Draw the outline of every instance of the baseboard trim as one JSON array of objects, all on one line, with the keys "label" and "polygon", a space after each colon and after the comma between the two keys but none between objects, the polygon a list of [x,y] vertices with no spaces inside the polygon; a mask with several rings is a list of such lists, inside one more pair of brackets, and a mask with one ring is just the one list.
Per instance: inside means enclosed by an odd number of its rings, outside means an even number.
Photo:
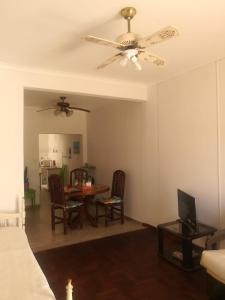
[{"label": "baseboard trim", "polygon": [[143,228],[144,227],[150,228],[156,230],[158,229],[154,226],[147,223],[142,223]]}]

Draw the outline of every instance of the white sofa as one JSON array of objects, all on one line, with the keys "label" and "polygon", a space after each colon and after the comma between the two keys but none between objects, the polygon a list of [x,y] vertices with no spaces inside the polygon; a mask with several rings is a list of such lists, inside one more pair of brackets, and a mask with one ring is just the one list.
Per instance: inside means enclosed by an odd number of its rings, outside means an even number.
[{"label": "white sofa", "polygon": [[[206,241],[206,249],[209,249],[204,251],[203,251],[201,259],[201,264],[206,270],[208,274],[218,281],[224,284],[225,284],[225,249],[218,249],[219,247],[219,243],[223,240],[225,239],[225,230],[219,230],[211,237]],[[213,250],[210,249],[215,249]]]},{"label": "white sofa", "polygon": [[53,293],[50,288],[46,279],[31,250],[24,230],[17,227],[6,227],[4,228],[0,228],[0,263],[1,267],[0,278],[0,299],[27,300],[54,300],[55,298]]},{"label": "white sofa", "polygon": [[[34,256],[28,242],[27,237],[23,229],[24,219],[24,206],[22,200],[20,203],[18,212],[14,213],[0,213],[0,264],[1,268],[0,275],[0,299],[9,300],[55,300],[55,296],[50,288],[46,278]],[[66,300],[72,300],[72,292],[73,288],[70,280],[66,288],[67,292]]]},{"label": "white sofa", "polygon": [[225,284],[225,249],[222,249],[218,250],[209,250],[203,251],[201,260],[201,264],[206,270],[208,274],[220,282],[223,282],[221,283]]}]

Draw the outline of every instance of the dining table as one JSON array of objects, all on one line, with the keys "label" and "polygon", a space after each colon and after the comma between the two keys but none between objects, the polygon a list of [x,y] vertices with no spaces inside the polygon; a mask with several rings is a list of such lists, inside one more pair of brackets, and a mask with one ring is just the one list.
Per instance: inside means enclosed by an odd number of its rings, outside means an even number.
[{"label": "dining table", "polygon": [[74,186],[68,185],[64,187],[64,193],[65,197],[70,198],[76,199],[83,202],[84,206],[83,214],[85,218],[89,221],[92,226],[97,227],[96,218],[91,215],[88,210],[88,206],[95,196],[99,194],[103,194],[109,191],[110,187],[106,185],[100,184],[94,184],[96,185],[86,186],[87,185],[80,186],[78,185]]}]

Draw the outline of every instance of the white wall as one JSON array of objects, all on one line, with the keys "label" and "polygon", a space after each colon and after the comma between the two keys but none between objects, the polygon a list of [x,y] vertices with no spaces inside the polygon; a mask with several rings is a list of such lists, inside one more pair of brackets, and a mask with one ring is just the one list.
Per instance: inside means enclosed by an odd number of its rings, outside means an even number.
[{"label": "white wall", "polygon": [[49,150],[49,135],[47,134],[39,134],[39,162],[41,158],[42,157],[47,158]]},{"label": "white wall", "polygon": [[[56,117],[52,112],[36,113],[37,108],[33,107],[25,107],[24,110],[24,165],[28,167],[28,172],[30,187],[34,188],[38,193],[39,189],[39,134],[50,133],[78,134],[80,134],[83,136],[83,153],[84,161],[88,160],[87,159],[87,129],[86,114],[82,112],[76,112],[72,117],[68,118]],[[36,199],[38,200],[38,194]]]},{"label": "white wall", "polygon": [[0,175],[1,188],[0,207],[1,211],[5,211],[15,209],[17,200],[23,195],[23,157],[22,153],[23,149],[23,90],[19,85],[17,81],[12,81],[10,77],[0,71],[0,80],[1,106],[2,112],[0,122],[1,122],[0,131],[1,140],[0,155],[0,163],[2,170],[1,177]]},{"label": "white wall", "polygon": [[111,185],[113,171],[120,168],[126,172],[125,207],[125,214],[137,220],[154,224],[156,223],[157,207],[156,203],[157,199],[157,161],[156,157],[157,145],[157,137],[155,133],[156,116],[155,113],[155,102],[150,100],[148,104],[128,103],[119,102],[108,105],[94,112],[88,116],[88,158],[90,163],[96,166],[96,182],[103,183]]},{"label": "white wall", "polygon": [[[225,76],[225,59],[202,67],[162,83],[150,88],[149,101],[144,104],[113,104],[109,107],[103,108],[94,114],[88,116],[88,155],[92,163],[97,166],[97,179],[101,181],[107,180],[110,184],[112,171],[117,168],[124,168],[127,172],[126,211],[128,216],[153,225],[175,219],[177,218],[177,187],[196,197],[198,219],[206,223],[217,226],[225,226]],[[104,156],[100,150],[103,149]]]},{"label": "white wall", "polygon": [[204,222],[218,226],[219,224],[218,199],[218,176],[217,153],[218,142],[217,133],[217,108],[216,85],[216,71],[214,63],[203,67],[163,83],[158,86],[158,126],[159,148],[159,204],[161,208],[160,212],[159,221],[168,221],[177,217],[177,187],[196,197],[198,218]]},{"label": "white wall", "polygon": [[218,62],[217,67],[217,83],[218,113],[218,132],[219,146],[220,146],[218,150],[218,172],[219,192],[218,190],[219,196],[219,202],[218,204],[220,212],[220,226],[221,228],[225,228],[225,59],[223,60]]}]

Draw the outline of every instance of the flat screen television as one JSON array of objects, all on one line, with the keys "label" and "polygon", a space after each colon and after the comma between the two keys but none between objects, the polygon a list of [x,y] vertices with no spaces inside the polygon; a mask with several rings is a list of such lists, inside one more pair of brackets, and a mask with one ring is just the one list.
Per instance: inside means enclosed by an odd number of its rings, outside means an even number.
[{"label": "flat screen television", "polygon": [[178,197],[178,211],[179,217],[182,223],[186,225],[192,229],[192,230],[196,231],[197,224],[196,219],[196,215],[195,198],[184,192],[178,189],[177,191]]}]

